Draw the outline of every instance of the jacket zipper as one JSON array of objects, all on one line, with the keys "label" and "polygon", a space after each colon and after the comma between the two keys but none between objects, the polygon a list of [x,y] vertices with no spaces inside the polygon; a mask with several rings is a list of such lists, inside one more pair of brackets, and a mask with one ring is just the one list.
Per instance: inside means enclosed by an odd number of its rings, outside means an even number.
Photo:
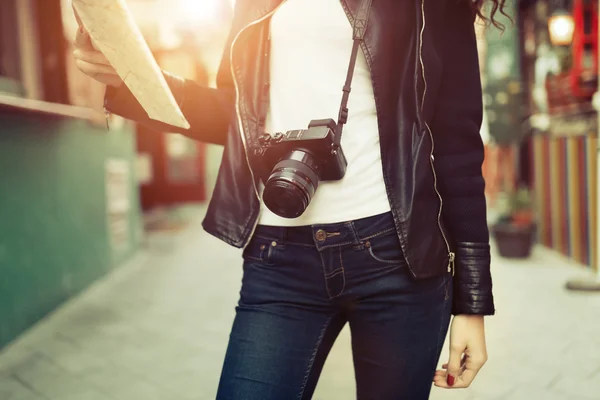
[{"label": "jacket zipper", "polygon": [[[233,62],[233,57],[235,45],[238,39],[243,32],[250,27],[260,23],[274,14],[285,1],[284,0],[274,9],[262,17],[248,24],[238,32],[232,43],[230,51],[230,67],[234,85],[236,92],[236,114],[238,121],[238,126],[241,136],[245,152],[246,161],[251,173],[256,198],[260,201],[260,196],[257,189],[254,174],[251,167],[247,151],[247,145],[242,120],[240,115],[239,100],[239,88]],[[441,220],[443,204],[443,199],[437,187],[437,176],[434,165],[434,140],[432,132],[427,122],[424,121],[431,139],[432,147],[430,155],[430,163],[434,179],[434,189],[440,201],[440,205],[438,213],[438,226],[447,248],[449,258],[448,271],[454,275],[455,271],[455,253],[451,251],[450,245],[445,233],[441,225]],[[425,28],[426,18],[425,20],[424,0],[421,0],[422,16],[422,28],[420,34],[419,53],[419,57],[421,65],[424,88],[421,105],[421,111],[423,111],[427,87],[424,65],[422,54],[423,36]],[[246,239],[246,245],[253,235],[258,225],[259,218],[256,218],[251,232]]]},{"label": "jacket zipper", "polygon": [[[240,93],[233,61],[233,57],[235,45],[238,39],[243,32],[250,27],[262,22],[273,15],[285,1],[284,0],[274,9],[262,17],[244,26],[237,34],[232,42],[230,50],[230,68],[236,93],[236,98],[235,102],[236,110],[236,114],[238,122],[238,127],[242,140],[247,164],[251,174],[253,187],[256,197],[260,204],[260,196],[256,184],[254,173],[251,168],[243,125],[243,123],[240,115],[239,98],[239,93]],[[260,213],[260,205],[259,207],[259,215],[255,220],[249,236],[245,240],[244,248],[248,244],[254,233],[258,225]]]},{"label": "jacket zipper", "polygon": [[[439,228],[447,248],[449,260],[448,265],[448,270],[454,277],[455,271],[455,253],[451,251],[449,243],[441,224],[441,220],[443,204],[443,199],[437,187],[437,177],[434,164],[434,138],[430,127],[423,117],[423,121],[429,134],[432,146],[430,156],[430,163],[434,179],[434,189],[440,201],[440,205],[437,219]],[[419,42],[419,58],[421,66],[424,86],[421,104],[421,113],[423,112],[427,88],[427,83],[425,73],[425,68],[422,56],[423,40],[423,36],[425,29],[426,20],[425,15],[425,0],[421,0],[422,25]]]}]

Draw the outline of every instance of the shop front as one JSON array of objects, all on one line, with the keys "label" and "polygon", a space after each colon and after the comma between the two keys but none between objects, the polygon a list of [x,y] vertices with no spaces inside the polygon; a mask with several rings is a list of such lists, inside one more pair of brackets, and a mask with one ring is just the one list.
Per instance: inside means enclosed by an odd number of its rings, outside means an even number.
[{"label": "shop front", "polygon": [[531,130],[530,151],[532,161],[531,176],[534,192],[534,202],[537,218],[539,243],[557,251],[583,265],[597,269],[597,153],[598,115],[592,104],[592,98],[597,89],[598,63],[598,26],[597,1],[572,0],[560,2],[538,1],[526,1],[521,3],[519,17],[524,93],[523,100],[528,113],[527,126]]}]

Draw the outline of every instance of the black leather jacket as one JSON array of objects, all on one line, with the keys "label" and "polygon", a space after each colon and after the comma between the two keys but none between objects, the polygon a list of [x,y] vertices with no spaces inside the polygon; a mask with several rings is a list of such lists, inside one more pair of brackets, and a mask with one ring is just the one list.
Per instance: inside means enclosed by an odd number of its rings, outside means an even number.
[{"label": "black leather jacket", "polygon": [[[432,277],[448,271],[454,273],[454,314],[473,314],[490,315],[494,313],[490,267],[490,254],[483,181],[481,167],[484,151],[479,131],[482,115],[482,98],[474,28],[474,15],[467,0],[374,0],[368,28],[362,48],[371,71],[378,116],[384,178],[399,238],[411,272],[417,279]],[[108,111],[139,122],[161,131],[179,132],[196,139],[225,146],[216,186],[203,225],[209,233],[236,247],[245,247],[257,225],[260,202],[252,167],[255,161],[252,153],[246,150],[248,143],[258,136],[261,75],[264,70],[265,27],[282,0],[237,0],[232,28],[218,75],[218,89],[205,87],[165,74],[174,94],[191,126],[190,130],[181,130],[150,120],[126,88],[107,90],[105,106]],[[351,23],[361,0],[341,0]],[[347,63],[347,59],[322,61]]]}]

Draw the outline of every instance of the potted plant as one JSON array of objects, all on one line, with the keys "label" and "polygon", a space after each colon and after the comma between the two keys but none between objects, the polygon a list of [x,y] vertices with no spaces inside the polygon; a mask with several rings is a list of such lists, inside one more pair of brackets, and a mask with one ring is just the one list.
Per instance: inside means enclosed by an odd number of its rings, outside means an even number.
[{"label": "potted plant", "polygon": [[501,215],[495,224],[494,223],[491,230],[500,256],[508,258],[526,258],[530,256],[532,248],[535,242],[536,226],[533,213],[531,195],[528,188],[520,188],[509,196],[507,209]]}]

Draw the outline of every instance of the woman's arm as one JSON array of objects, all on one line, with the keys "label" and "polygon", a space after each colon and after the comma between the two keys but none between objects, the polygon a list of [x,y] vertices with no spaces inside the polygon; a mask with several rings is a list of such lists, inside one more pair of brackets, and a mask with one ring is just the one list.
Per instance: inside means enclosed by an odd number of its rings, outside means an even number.
[{"label": "woman's arm", "polygon": [[184,115],[190,124],[190,129],[178,128],[150,119],[142,107],[125,85],[117,87],[107,86],[105,97],[105,108],[110,112],[137,122],[155,131],[180,133],[193,139],[205,142],[224,145],[230,121],[234,114],[234,105],[235,97],[233,88],[225,87],[217,89],[203,86],[192,81],[179,78],[165,72],[164,74],[171,90]]},{"label": "woman's arm", "polygon": [[482,94],[474,25],[474,15],[469,0],[448,0],[446,5],[443,51],[443,72],[436,110],[431,126],[435,139],[435,162],[439,190],[443,199],[443,220],[452,240],[456,255],[453,314],[491,315],[495,313],[492,292],[492,283],[490,271],[490,253],[484,190],[485,185],[481,170],[484,154],[484,149],[480,133],[482,114]]},{"label": "woman's arm", "polygon": [[[227,57],[223,57],[219,70],[218,83],[219,89],[210,88],[164,73],[166,79],[177,102],[186,118],[191,125],[190,129],[184,130],[162,123],[150,119],[139,103],[117,74],[115,70],[102,52],[95,48],[88,33],[83,26],[74,7],[74,14],[79,26],[74,43],[74,57],[78,68],[84,73],[94,79],[106,85],[105,102],[105,110],[146,125],[154,130],[165,132],[178,132],[197,140],[224,145],[230,121],[234,114],[234,107],[235,97],[232,78]],[[233,32],[231,32],[226,49],[230,46]]]}]

